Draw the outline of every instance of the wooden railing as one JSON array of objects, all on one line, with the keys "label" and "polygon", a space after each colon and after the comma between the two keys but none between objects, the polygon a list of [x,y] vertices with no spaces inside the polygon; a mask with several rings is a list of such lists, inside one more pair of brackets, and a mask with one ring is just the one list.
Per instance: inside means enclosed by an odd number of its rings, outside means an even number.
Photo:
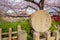
[{"label": "wooden railing", "polygon": [[[14,32],[12,31],[12,28],[9,28],[9,32],[5,33],[2,32],[2,28],[0,28],[0,40],[27,40],[27,33],[24,30],[21,30],[21,26],[19,24],[17,28],[17,31]],[[50,31],[45,32],[46,33],[46,38],[45,39],[44,38],[42,38],[43,40],[59,40],[60,36],[59,36],[59,31],[55,31],[53,32],[55,34],[54,36],[51,36],[51,32]],[[33,40],[41,40],[40,36],[41,36],[40,32],[33,32]],[[7,36],[7,35],[9,35]],[[14,34],[14,35],[13,34]],[[13,36],[12,35],[13,35]]]},{"label": "wooden railing", "polygon": [[[17,31],[13,32],[12,33],[12,28],[9,28],[9,32],[5,33],[2,33],[2,28],[0,28],[0,40],[27,40],[27,33],[23,30],[21,30],[21,26],[19,25],[18,24]],[[16,34],[13,36],[11,35]],[[4,36],[5,36],[5,37],[4,38]],[[7,36],[7,37],[6,38],[6,36]]]},{"label": "wooden railing", "polygon": [[[49,32],[46,32],[46,38],[44,39],[43,37],[42,40],[59,40],[60,35],[59,37],[59,31],[54,31],[54,34],[56,35],[52,36],[51,37],[51,32],[47,31]],[[33,35],[33,40],[41,40],[40,36],[42,35],[38,32],[34,32]]]}]

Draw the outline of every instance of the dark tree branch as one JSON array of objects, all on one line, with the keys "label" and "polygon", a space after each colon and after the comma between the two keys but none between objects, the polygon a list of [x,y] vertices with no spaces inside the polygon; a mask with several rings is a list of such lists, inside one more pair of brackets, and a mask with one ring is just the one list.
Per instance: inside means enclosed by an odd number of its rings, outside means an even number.
[{"label": "dark tree branch", "polygon": [[26,7],[24,8],[32,7],[30,8],[37,10],[35,11],[39,10],[35,8],[29,5]]},{"label": "dark tree branch", "polygon": [[39,8],[40,10],[40,3],[41,2],[37,3],[33,0],[27,0],[25,1],[31,2],[37,5]]},{"label": "dark tree branch", "polygon": [[[25,0],[31,2],[35,4],[39,7],[39,9],[43,10],[44,8],[44,0],[42,0],[38,3],[34,2],[34,0]],[[40,6],[40,4],[41,4],[41,5]]]},{"label": "dark tree branch", "polygon": [[37,3],[33,1],[30,1],[35,4],[39,7],[40,10],[40,4]]},{"label": "dark tree branch", "polygon": [[54,9],[59,15],[60,13],[60,12],[53,8],[51,9]]},{"label": "dark tree branch", "polygon": [[58,6],[54,6],[56,7],[60,9],[60,7]]}]

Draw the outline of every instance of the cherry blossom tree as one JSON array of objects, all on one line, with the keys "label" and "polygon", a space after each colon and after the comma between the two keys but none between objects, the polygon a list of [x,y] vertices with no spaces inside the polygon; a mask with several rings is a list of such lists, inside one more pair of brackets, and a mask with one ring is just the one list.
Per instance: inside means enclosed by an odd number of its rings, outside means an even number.
[{"label": "cherry blossom tree", "polygon": [[[53,0],[55,1],[49,0],[0,0],[0,9],[1,13],[0,14],[4,16],[4,15],[7,16],[12,16],[16,17],[17,15],[17,17],[22,16],[26,16],[28,12],[30,14],[31,12],[31,14],[36,11],[41,10],[46,10],[50,12],[50,11],[54,12],[56,11],[59,15],[60,13],[60,3],[59,5],[60,1],[58,0]],[[52,10],[53,10],[54,11],[52,11]],[[10,11],[10,12],[9,13],[9,11]]]},{"label": "cherry blossom tree", "polygon": [[[54,10],[59,14],[60,14],[59,10],[60,12],[60,4],[59,6],[60,1],[58,0],[27,0],[25,1],[29,1],[37,5],[41,11],[42,10],[47,9],[47,5],[49,9],[49,7],[53,10]],[[45,7],[46,5],[46,9]],[[37,1],[38,1],[38,2],[37,3]]]}]

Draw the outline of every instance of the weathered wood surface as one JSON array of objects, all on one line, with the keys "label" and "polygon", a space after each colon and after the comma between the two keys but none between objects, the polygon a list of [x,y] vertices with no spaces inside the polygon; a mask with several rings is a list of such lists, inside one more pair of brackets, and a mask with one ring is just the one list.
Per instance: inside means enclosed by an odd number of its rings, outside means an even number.
[{"label": "weathered wood surface", "polygon": [[2,29],[0,27],[0,40],[2,40]]},{"label": "weathered wood surface", "polygon": [[12,28],[9,28],[9,40],[12,40]]},{"label": "weathered wood surface", "polygon": [[33,35],[33,40],[40,40],[40,33],[38,32],[34,32]]},{"label": "weathered wood surface", "polygon": [[40,32],[44,32],[48,30],[50,28],[51,22],[51,17],[48,12],[43,10],[40,10],[36,12],[31,15],[31,22],[32,28],[36,31]]},{"label": "weathered wood surface", "polygon": [[19,33],[18,36],[18,40],[27,40],[27,33],[24,31],[19,31],[21,32],[17,32]]}]

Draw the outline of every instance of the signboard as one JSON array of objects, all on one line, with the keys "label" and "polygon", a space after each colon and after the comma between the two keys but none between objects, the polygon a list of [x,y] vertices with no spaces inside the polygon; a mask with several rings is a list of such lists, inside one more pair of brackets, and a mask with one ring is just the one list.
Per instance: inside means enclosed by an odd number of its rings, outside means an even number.
[{"label": "signboard", "polygon": [[37,11],[31,15],[31,22],[32,28],[36,31],[40,32],[44,32],[48,30],[50,28],[51,24],[51,17],[47,11],[43,10],[38,10],[40,11]]}]

